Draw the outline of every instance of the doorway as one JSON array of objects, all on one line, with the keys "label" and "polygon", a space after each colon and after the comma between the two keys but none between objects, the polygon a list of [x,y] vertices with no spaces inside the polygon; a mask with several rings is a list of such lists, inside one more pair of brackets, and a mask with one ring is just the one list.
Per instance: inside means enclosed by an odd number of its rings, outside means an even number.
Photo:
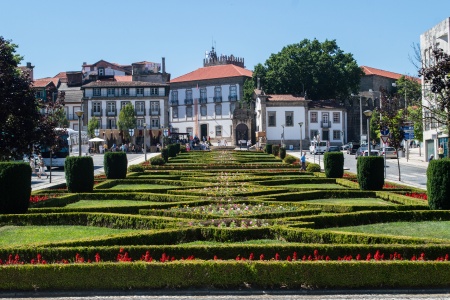
[{"label": "doorway", "polygon": [[204,137],[207,141],[208,139],[208,125],[206,124],[201,124],[200,127],[200,138],[203,140]]},{"label": "doorway", "polygon": [[239,141],[241,140],[245,140],[246,141],[249,139],[248,134],[248,128],[246,124],[240,123],[236,128],[236,145],[239,145]]}]

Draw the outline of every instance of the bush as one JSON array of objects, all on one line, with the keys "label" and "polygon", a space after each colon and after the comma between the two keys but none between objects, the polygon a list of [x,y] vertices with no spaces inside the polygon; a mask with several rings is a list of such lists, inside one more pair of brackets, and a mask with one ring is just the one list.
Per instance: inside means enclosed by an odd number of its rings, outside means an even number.
[{"label": "bush", "polygon": [[176,145],[178,144],[169,144],[167,147],[168,152],[168,156],[174,158],[172,157],[176,157],[178,153],[178,147]]},{"label": "bush", "polygon": [[269,144],[266,144],[264,151],[264,152],[268,154],[272,154],[272,151],[273,145]]},{"label": "bush", "polygon": [[132,165],[128,167],[128,172],[144,172],[144,167],[142,165],[136,164],[138,165]]},{"label": "bush", "polygon": [[319,164],[313,163],[309,163],[308,165],[307,163],[306,171],[309,172],[320,172],[321,170],[321,168]]},{"label": "bush", "polygon": [[80,192],[92,192],[94,184],[94,166],[92,157],[88,156],[71,156],[66,158],[65,165],[65,171],[66,183],[68,191],[73,193]]},{"label": "bush", "polygon": [[167,148],[163,148],[161,151],[161,156],[165,162],[166,164],[168,161],[169,157],[168,150]]},{"label": "bush", "polygon": [[344,165],[344,156],[342,152],[326,152],[323,159],[324,163],[324,168],[326,177],[331,178],[341,178],[343,177],[344,169],[343,171]]},{"label": "bush", "polygon": [[28,209],[31,192],[31,170],[29,164],[20,162],[0,162],[0,214],[17,214],[26,213]]},{"label": "bush", "polygon": [[287,155],[284,159],[284,163],[289,164],[293,164],[297,161],[299,160],[295,157],[291,155]]},{"label": "bush", "polygon": [[128,165],[127,157],[125,152],[106,152],[104,155],[104,169],[107,179],[122,179],[126,178],[127,170],[127,163]]},{"label": "bush", "polygon": [[150,164],[153,165],[160,165],[160,166],[165,164],[166,163],[164,159],[160,156],[155,156],[150,159]]},{"label": "bush", "polygon": [[450,209],[450,159],[444,158],[446,159],[432,160],[429,164],[427,170],[427,190],[428,202],[430,209],[436,210],[439,209]]},{"label": "bush", "polygon": [[359,156],[357,160],[357,177],[359,185],[361,190],[382,190],[384,183],[384,158],[380,156],[375,157],[373,156]]},{"label": "bush", "polygon": [[273,145],[272,148],[272,154],[275,156],[279,156],[280,148],[280,146],[278,145]]},{"label": "bush", "polygon": [[180,148],[180,153],[186,153],[187,151],[186,146],[185,145],[181,145]]},{"label": "bush", "polygon": [[279,154],[280,158],[283,160],[286,156],[286,150],[283,146],[281,149],[280,147]]}]

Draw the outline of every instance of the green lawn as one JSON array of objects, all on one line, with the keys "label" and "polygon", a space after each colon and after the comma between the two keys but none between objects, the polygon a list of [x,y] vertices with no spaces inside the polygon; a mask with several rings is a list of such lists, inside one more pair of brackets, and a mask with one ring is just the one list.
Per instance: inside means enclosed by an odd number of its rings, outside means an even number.
[{"label": "green lawn", "polygon": [[406,236],[420,238],[427,238],[450,239],[450,221],[425,221],[421,222],[400,222],[384,223],[356,226],[325,229],[335,231],[364,233],[377,234],[383,234],[399,236]]},{"label": "green lawn", "polygon": [[157,189],[173,189],[180,188],[177,186],[160,185],[156,184],[119,184],[117,185],[112,187],[109,189],[116,190],[127,190],[125,189],[134,190],[138,190]]},{"label": "green lawn", "polygon": [[320,190],[327,189],[348,189],[350,188],[346,187],[336,184],[330,184],[295,184],[277,185],[276,187],[292,188],[301,189],[316,189]]},{"label": "green lawn", "polygon": [[111,207],[132,206],[138,206],[152,204],[156,202],[143,201],[125,200],[80,200],[80,201],[73,203],[67,205],[66,208],[78,208],[99,207]]},{"label": "green lawn", "polygon": [[6,226],[0,227],[0,247],[21,246],[39,243],[57,242],[62,241],[86,239],[95,237],[119,234],[130,232],[135,232],[135,230],[129,229],[114,229],[89,226],[51,226],[48,225],[44,226]]},{"label": "green lawn", "polygon": [[310,200],[302,201],[302,204],[307,204],[330,205],[335,205],[356,206],[394,206],[396,205],[392,203],[378,198],[344,198],[340,199],[334,198],[332,199],[328,199]]}]

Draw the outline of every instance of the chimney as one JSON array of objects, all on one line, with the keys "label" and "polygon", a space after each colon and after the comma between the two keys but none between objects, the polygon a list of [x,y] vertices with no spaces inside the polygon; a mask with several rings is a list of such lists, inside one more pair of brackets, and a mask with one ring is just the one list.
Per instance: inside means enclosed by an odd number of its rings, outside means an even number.
[{"label": "chimney", "polygon": [[83,66],[87,64],[86,62],[83,62]]},{"label": "chimney", "polygon": [[260,79],[258,76],[257,81],[257,89],[260,90]]},{"label": "chimney", "polygon": [[162,57],[162,73],[165,74],[166,73],[165,70],[165,57]]}]

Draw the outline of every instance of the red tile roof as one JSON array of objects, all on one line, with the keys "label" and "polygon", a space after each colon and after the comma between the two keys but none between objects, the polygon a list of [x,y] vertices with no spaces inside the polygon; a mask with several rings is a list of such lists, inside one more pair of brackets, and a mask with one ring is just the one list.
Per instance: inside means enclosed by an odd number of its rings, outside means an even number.
[{"label": "red tile roof", "polygon": [[361,68],[365,74],[366,75],[376,75],[393,79],[398,80],[400,77],[404,76],[411,80],[415,80],[419,83],[421,82],[420,78],[410,76],[392,72],[387,71],[374,68],[365,66],[361,66]]},{"label": "red tile roof", "polygon": [[194,71],[173,79],[169,82],[172,83],[195,81],[224,78],[245,76],[248,77],[252,77],[252,71],[230,64],[225,65],[220,65],[200,68]]},{"label": "red tile roof", "polygon": [[47,86],[51,83],[53,83],[55,86],[55,88],[58,84],[59,78],[46,77],[48,78],[43,78],[34,80],[33,83],[33,87],[36,88],[42,88]]},{"label": "red tile roof", "polygon": [[268,94],[268,101],[303,101],[306,99],[303,97],[297,96],[290,94]]},{"label": "red tile roof", "polygon": [[120,82],[128,82],[132,81],[132,76],[127,75],[123,76],[115,75],[114,77],[115,81]]},{"label": "red tile roof", "polygon": [[67,76],[66,72],[59,72],[58,74],[53,77],[55,78],[67,78]]}]

